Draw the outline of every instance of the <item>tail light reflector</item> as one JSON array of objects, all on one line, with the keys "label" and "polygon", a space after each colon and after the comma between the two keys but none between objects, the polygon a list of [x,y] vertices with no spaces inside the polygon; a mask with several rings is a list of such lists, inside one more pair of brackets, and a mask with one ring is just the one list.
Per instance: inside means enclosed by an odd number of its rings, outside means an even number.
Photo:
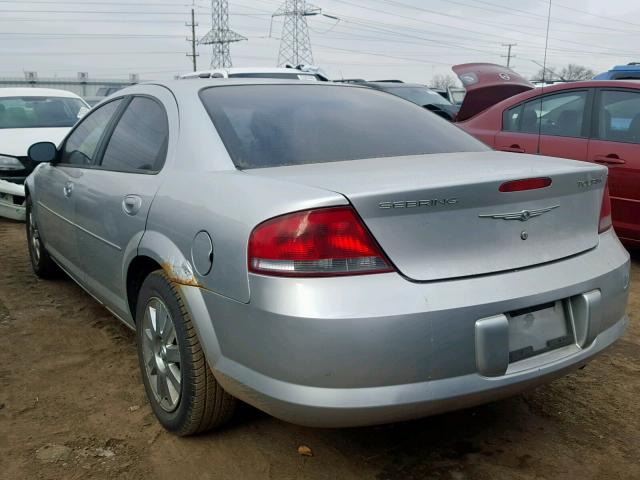
[{"label": "tail light reflector", "polygon": [[248,250],[248,271],[267,275],[286,276],[330,276],[364,274],[388,272],[393,270],[390,263],[353,209],[349,207],[330,207],[292,213],[270,219],[258,225],[250,235]]},{"label": "tail light reflector", "polygon": [[599,221],[599,227],[598,232],[602,233],[611,228],[612,226],[611,205],[609,193],[608,182],[605,186],[602,201],[600,214]]},{"label": "tail light reflector", "polygon": [[530,190],[545,188],[551,185],[552,179],[548,177],[541,177],[539,178],[533,178],[510,181],[504,183],[500,185],[499,190],[501,192],[512,192]]}]

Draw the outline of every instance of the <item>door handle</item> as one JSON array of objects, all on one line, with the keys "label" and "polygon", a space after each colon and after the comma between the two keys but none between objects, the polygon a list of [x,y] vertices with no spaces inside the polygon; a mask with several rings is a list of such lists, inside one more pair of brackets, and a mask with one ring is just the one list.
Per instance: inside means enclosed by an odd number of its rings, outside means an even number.
[{"label": "door handle", "polygon": [[623,158],[620,158],[616,153],[612,153],[607,155],[598,155],[594,156],[594,160],[599,163],[602,163],[612,165],[619,165],[627,163]]},{"label": "door handle", "polygon": [[132,216],[137,214],[142,204],[142,199],[137,195],[128,195],[123,198],[122,205],[123,211],[127,214]]},{"label": "door handle", "polygon": [[64,186],[63,187],[63,193],[66,198],[68,198],[72,195],[73,189],[74,184],[71,182],[66,182]]},{"label": "door handle", "polygon": [[517,153],[525,153],[525,149],[521,148],[518,144],[514,144],[509,147],[499,147],[498,149],[501,151]]}]

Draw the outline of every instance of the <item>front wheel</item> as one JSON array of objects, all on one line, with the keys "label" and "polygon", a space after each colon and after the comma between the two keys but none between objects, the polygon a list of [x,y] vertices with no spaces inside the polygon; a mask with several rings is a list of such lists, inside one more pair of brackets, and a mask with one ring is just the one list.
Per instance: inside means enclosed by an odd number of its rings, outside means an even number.
[{"label": "front wheel", "polygon": [[237,400],[222,389],[209,369],[190,317],[178,288],[159,270],[150,274],[143,283],[138,298],[136,317],[138,356],[145,389],[152,408],[160,423],[168,430],[182,436],[203,432],[221,425],[230,419]]}]

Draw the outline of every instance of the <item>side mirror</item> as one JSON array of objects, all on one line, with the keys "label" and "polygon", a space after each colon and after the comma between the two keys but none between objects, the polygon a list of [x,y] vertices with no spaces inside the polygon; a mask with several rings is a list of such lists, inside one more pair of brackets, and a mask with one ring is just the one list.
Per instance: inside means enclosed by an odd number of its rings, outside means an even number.
[{"label": "side mirror", "polygon": [[52,162],[56,159],[57,155],[57,148],[55,144],[51,142],[39,142],[30,146],[28,150],[28,157],[32,162],[37,163],[45,163]]}]

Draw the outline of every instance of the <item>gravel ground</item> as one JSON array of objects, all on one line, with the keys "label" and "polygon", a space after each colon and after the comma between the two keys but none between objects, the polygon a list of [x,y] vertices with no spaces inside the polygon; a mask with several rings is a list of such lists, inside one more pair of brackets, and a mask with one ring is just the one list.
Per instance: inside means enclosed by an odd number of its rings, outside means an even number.
[{"label": "gravel ground", "polygon": [[[134,335],[70,280],[42,281],[33,276],[28,262],[23,225],[0,220],[0,435],[0,478],[7,479],[237,479],[262,478],[287,479],[541,479],[640,479],[640,254],[634,253],[630,307],[630,327],[623,338],[584,369],[525,394],[488,405],[411,422],[359,429],[312,429],[284,423],[244,405],[234,421],[222,431],[184,440],[164,432],[155,420],[145,398],[137,367]],[[312,457],[297,453],[301,444],[310,448]]]}]

